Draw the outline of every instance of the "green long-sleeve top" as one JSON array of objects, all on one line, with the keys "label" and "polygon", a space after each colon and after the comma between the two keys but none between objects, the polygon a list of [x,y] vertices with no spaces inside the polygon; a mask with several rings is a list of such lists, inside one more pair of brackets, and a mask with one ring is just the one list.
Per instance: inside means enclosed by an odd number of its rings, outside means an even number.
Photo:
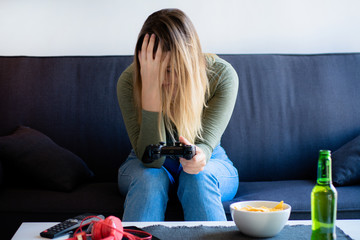
[{"label": "green long-sleeve top", "polygon": [[[206,156],[206,162],[210,159],[213,149],[220,143],[221,137],[227,126],[233,112],[238,90],[238,77],[236,72],[229,63],[215,55],[206,55],[206,59],[208,68],[207,74],[209,83],[210,93],[206,100],[207,107],[203,109],[203,118],[202,123],[203,127],[202,134],[203,139],[195,139],[195,145],[203,150]],[[142,110],[141,119],[140,124],[138,120],[138,112],[136,108],[133,93],[134,67],[132,63],[120,76],[117,85],[117,94],[119,104],[127,131],[131,144],[138,158],[141,160],[146,147],[151,144],[157,144],[160,142],[167,142],[165,126],[161,115],[157,112],[153,112]],[[160,168],[166,159],[164,157],[154,161],[152,164],[144,164],[149,167],[155,167]],[[158,124],[160,119],[160,125]]]}]

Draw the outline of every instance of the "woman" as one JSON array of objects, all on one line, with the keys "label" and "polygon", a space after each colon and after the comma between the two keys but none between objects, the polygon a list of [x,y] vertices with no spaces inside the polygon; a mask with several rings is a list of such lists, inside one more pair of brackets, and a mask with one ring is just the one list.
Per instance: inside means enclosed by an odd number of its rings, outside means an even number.
[{"label": "woman", "polygon": [[[221,202],[230,200],[235,196],[238,186],[238,178],[237,171],[220,145],[220,139],[230,119],[235,103],[238,86],[238,77],[231,65],[215,55],[203,55],[197,34],[189,18],[179,9],[165,9],[154,13],[147,18],[140,32],[136,46],[133,63],[123,72],[118,81],[117,91],[120,108],[133,149],[124,164],[120,167],[118,178],[120,192],[126,196],[123,221],[163,221],[170,191],[176,190],[183,208],[185,221],[222,221],[227,219]],[[142,163],[145,148],[149,145],[164,142],[168,145],[173,145],[177,140],[186,145],[195,145],[196,153],[191,160],[162,157],[150,163]]]}]

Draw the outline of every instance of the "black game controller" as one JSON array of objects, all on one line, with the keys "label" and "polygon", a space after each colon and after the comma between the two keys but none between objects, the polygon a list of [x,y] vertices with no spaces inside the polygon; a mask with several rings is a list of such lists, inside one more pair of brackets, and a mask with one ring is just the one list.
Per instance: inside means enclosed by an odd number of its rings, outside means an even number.
[{"label": "black game controller", "polygon": [[159,158],[163,156],[177,157],[181,157],[186,159],[189,160],[193,158],[195,154],[196,149],[195,145],[184,145],[179,142],[176,142],[174,146],[165,146],[165,142],[161,142],[158,144],[152,144],[146,147],[143,157],[142,161],[145,163],[150,163]]}]

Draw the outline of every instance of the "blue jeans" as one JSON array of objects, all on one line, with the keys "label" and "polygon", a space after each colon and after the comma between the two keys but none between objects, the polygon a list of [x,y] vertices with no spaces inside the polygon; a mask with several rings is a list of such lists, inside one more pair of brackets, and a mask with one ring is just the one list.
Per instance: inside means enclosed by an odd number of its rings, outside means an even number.
[{"label": "blue jeans", "polygon": [[222,147],[219,144],[214,150],[211,158],[203,170],[198,174],[188,174],[183,171],[177,160],[167,158],[162,168],[146,168],[136,156],[133,150],[127,159],[119,169],[118,174],[118,184],[120,192],[126,196],[124,210],[123,221],[164,221],[166,208],[170,191],[177,190],[177,195],[182,205],[184,213],[184,217],[186,221],[226,221],[226,217],[222,203],[222,201],[231,200],[235,195],[237,191],[239,182],[237,170],[229,159]]}]

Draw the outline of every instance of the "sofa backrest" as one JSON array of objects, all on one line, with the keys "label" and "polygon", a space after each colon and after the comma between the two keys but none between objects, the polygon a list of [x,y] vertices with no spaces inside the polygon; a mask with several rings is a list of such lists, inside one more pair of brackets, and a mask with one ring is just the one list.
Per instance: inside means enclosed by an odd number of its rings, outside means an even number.
[{"label": "sofa backrest", "polygon": [[116,95],[116,86],[118,78],[122,72],[132,61],[133,56],[106,56],[102,57],[0,57],[0,136],[10,134],[20,125],[29,126],[47,135],[59,145],[73,152],[82,158],[99,179],[106,180],[110,179],[114,180],[119,166],[129,153],[131,148],[123,122]]},{"label": "sofa backrest", "polygon": [[318,153],[319,149],[329,149],[334,151],[348,141],[360,134],[360,54],[325,54],[323,55],[229,55],[223,57],[233,65],[239,75],[239,89],[235,111],[228,127],[223,137],[222,142],[230,157],[239,171],[240,180],[245,181],[274,180],[316,178]]},{"label": "sofa backrest", "polygon": [[[360,54],[326,54],[324,55],[219,55],[233,65],[239,76],[239,91],[234,113],[222,139],[222,144],[239,171],[240,181],[278,180],[311,178],[315,176],[318,150],[323,148],[334,150],[360,133]],[[82,158],[95,173],[99,180],[116,180],[118,167],[126,158],[131,148],[117,101],[116,84],[121,72],[132,62],[132,56],[97,56],[95,57],[0,57],[0,136],[8,135],[20,125],[26,125],[46,134],[58,144],[70,150]]]}]

